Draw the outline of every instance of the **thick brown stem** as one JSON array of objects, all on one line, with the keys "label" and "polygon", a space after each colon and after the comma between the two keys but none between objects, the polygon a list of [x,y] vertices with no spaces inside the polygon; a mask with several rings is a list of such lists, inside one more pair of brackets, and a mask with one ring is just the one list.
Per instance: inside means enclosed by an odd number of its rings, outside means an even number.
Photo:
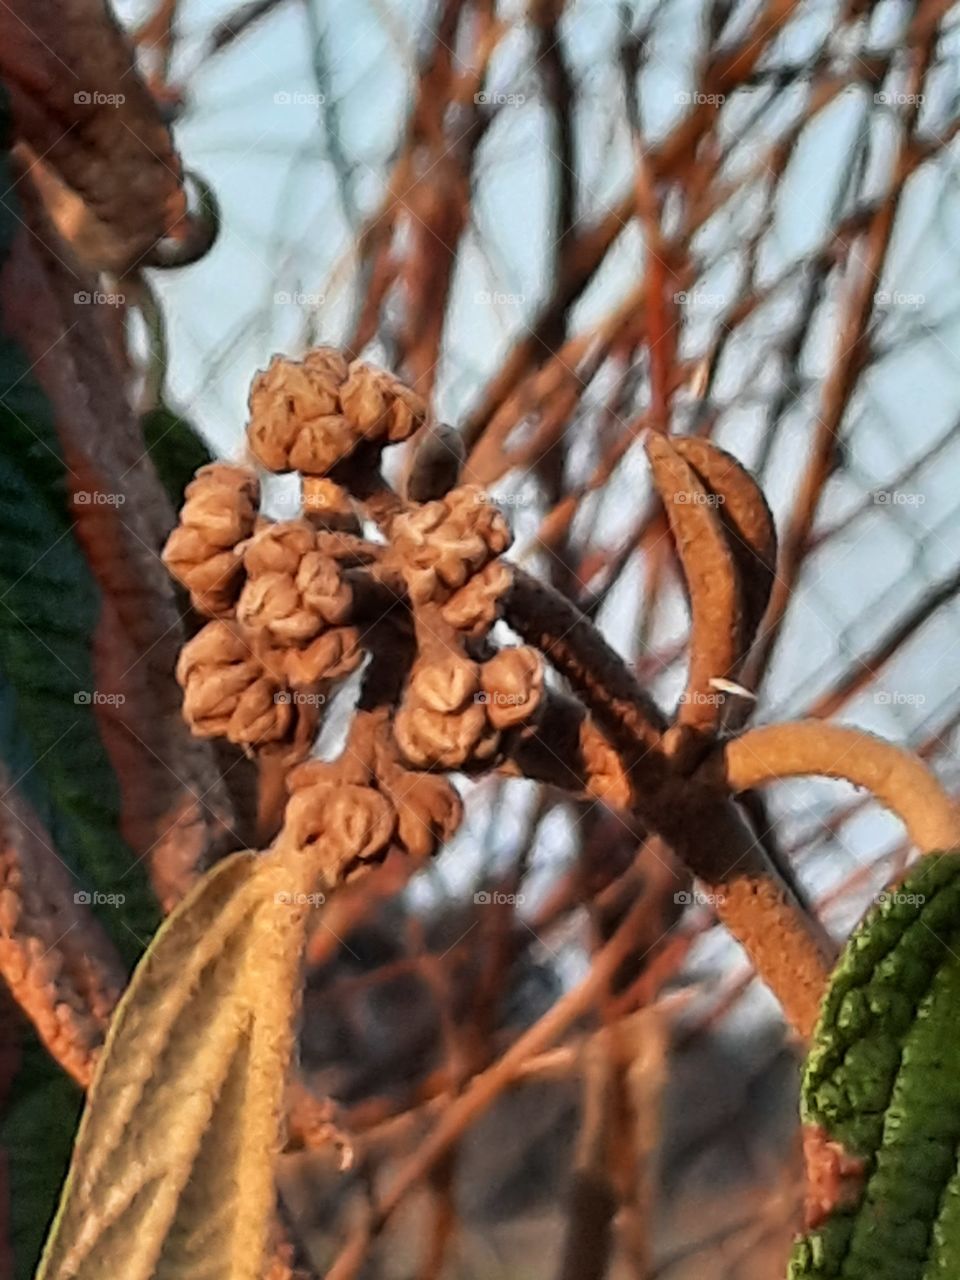
[{"label": "thick brown stem", "polygon": [[703,784],[697,777],[686,783],[677,780],[675,794],[658,796],[652,824],[704,886],[718,917],[744,949],[760,977],[780,1000],[786,1020],[805,1038],[812,1033],[836,951],[819,921],[805,910],[794,893],[769,862],[760,843],[731,799]]},{"label": "thick brown stem", "polygon": [[[762,980],[768,983],[782,1005],[786,1019],[806,1038],[813,1029],[835,952],[825,930],[770,863],[760,843],[729,796],[725,779],[699,773],[688,779],[674,773],[658,748],[662,715],[593,625],[569,601],[517,569],[504,606],[508,622],[526,638],[540,647],[569,680],[617,746],[631,782],[632,806],[648,827],[662,836],[713,897],[717,915],[747,952]],[[551,754],[541,741],[537,755],[539,763],[552,769]],[[577,757],[571,757],[567,767],[577,768]],[[595,772],[584,758],[588,778]]]},{"label": "thick brown stem", "polygon": [[655,748],[666,726],[662,711],[633,676],[620,656],[613,650],[586,616],[561,594],[516,566],[512,566],[513,581],[503,600],[504,615],[508,623],[528,642],[540,649],[567,679],[603,728],[609,730],[622,743],[629,743],[635,753],[637,747]]}]

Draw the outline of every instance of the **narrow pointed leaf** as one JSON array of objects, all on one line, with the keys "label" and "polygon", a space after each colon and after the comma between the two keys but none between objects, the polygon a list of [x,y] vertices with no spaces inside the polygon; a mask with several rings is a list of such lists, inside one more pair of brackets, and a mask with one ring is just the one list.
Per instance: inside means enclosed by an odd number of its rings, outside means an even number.
[{"label": "narrow pointed leaf", "polygon": [[128,1280],[259,1280],[274,1200],[273,1163],[279,1148],[283,1093],[299,993],[299,964],[304,932],[303,913],[289,907],[292,873],[276,854],[262,857],[237,853],[217,866],[161,928],[139,966],[116,1014],[80,1129],[63,1201],[36,1280],[97,1280],[113,1274]]}]

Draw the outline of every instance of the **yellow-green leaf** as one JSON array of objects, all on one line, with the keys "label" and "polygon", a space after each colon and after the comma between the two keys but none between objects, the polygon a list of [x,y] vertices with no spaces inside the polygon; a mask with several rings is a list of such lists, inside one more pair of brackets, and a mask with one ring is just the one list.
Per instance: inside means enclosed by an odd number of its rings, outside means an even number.
[{"label": "yellow-green leaf", "polygon": [[137,970],[115,1016],[81,1124],[62,1201],[36,1280],[98,1280],[115,1275],[128,1280],[259,1280],[274,1199],[274,1162],[280,1139],[283,1094],[299,994],[299,970],[305,915],[288,904],[303,900],[302,871],[277,852],[262,857],[242,852],[220,863],[162,926]]}]

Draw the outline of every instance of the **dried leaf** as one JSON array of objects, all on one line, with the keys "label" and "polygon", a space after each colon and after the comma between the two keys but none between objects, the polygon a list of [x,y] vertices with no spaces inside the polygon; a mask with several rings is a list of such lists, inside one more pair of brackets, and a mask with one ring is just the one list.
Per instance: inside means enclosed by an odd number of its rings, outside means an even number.
[{"label": "dried leaf", "polygon": [[137,970],[115,1017],[78,1135],[70,1175],[37,1280],[98,1280],[113,1274],[128,1280],[260,1280],[274,1202],[273,1161],[279,1149],[284,1087],[299,992],[299,966],[305,931],[305,895],[309,881],[298,858],[240,853],[219,864],[161,928]]}]

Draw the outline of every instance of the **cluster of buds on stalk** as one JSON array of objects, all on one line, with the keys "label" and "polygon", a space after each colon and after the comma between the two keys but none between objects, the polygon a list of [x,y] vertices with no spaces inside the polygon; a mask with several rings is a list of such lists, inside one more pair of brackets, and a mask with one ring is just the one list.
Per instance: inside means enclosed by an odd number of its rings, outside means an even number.
[{"label": "cluster of buds on stalk", "polygon": [[[287,799],[280,840],[315,849],[327,883],[348,880],[395,849],[418,860],[430,856],[455,830],[463,815],[459,796],[442,771],[485,768],[505,759],[510,738],[536,719],[544,694],[544,659],[526,646],[497,649],[489,638],[512,578],[503,557],[512,535],[498,510],[476,486],[456,486],[457,465],[448,468],[451,491],[422,502],[400,499],[381,475],[381,451],[417,435],[417,453],[432,454],[444,438],[419,395],[388,373],[330,348],[318,348],[299,361],[276,357],[254,381],[249,401],[248,460],[240,464],[220,462],[201,468],[188,488],[179,523],[164,549],[164,560],[207,623],[183,648],[177,669],[186,721],[198,736],[226,738],[253,756],[269,753],[283,762]],[[362,689],[345,748],[335,762],[309,759],[334,687],[363,666]],[[300,473],[301,510],[295,519],[272,520],[260,512],[260,471]],[[436,493],[436,484],[417,485],[415,470],[407,492]]]},{"label": "cluster of buds on stalk", "polygon": [[[310,853],[317,877],[331,890],[397,853],[417,863],[437,852],[462,821],[461,800],[447,775],[500,770],[627,810],[662,838],[716,896],[718,912],[780,996],[794,1025],[809,1031],[829,969],[828,948],[788,882],[771,866],[734,801],[737,792],[772,778],[813,772],[860,782],[902,814],[921,849],[960,845],[957,815],[920,764],[857,731],[804,723],[742,731],[751,710],[748,661],[776,580],[777,542],[772,515],[753,476],[710,440],[648,433],[644,441],[654,488],[662,502],[689,604],[691,631],[687,681],[672,716],[666,715],[576,605],[508,559],[512,534],[501,512],[480,487],[460,482],[460,449],[451,428],[434,422],[422,398],[391,374],[324,346],[296,361],[278,357],[253,381],[247,434],[249,462],[206,466],[196,474],[163,557],[207,623],[183,648],[178,666],[185,718],[198,736],[222,737],[281,766],[283,816],[273,828],[279,850]],[[329,693],[351,675],[359,687],[345,744],[335,760],[312,759]],[[300,473],[301,510],[295,519],[271,520],[261,512],[259,470]],[[381,452],[413,438],[414,452],[402,494],[383,479]],[[501,621],[523,642],[503,643]],[[561,679],[547,681],[547,662]]]}]

